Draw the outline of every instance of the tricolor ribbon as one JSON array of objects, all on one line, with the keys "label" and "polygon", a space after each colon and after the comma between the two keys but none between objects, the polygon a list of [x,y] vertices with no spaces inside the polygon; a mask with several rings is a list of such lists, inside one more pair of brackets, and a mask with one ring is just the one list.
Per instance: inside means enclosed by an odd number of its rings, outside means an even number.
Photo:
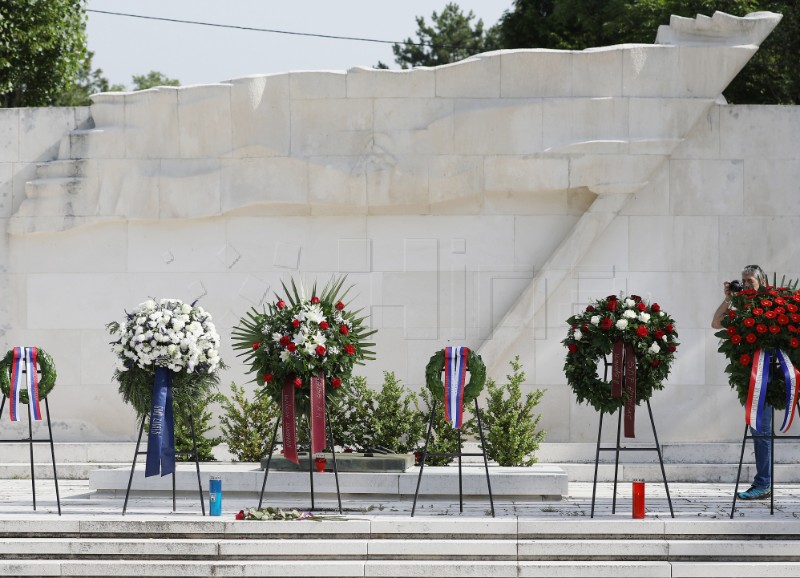
[{"label": "tricolor ribbon", "polygon": [[622,397],[623,385],[624,380],[625,397],[624,414],[624,437],[635,438],[636,378],[636,366],[637,362],[634,349],[632,344],[618,339],[613,345],[612,352],[612,376],[611,391],[612,397]]},{"label": "tricolor ribbon", "polygon": [[164,476],[175,472],[175,456],[172,375],[172,371],[165,367],[156,367],[154,376],[149,426],[145,473],[145,477],[156,475]]},{"label": "tricolor ribbon", "polygon": [[747,400],[745,408],[746,424],[761,432],[762,412],[766,401],[768,385],[771,376],[770,365],[770,360],[771,356],[769,351],[759,348],[755,352],[752,362],[749,386]]},{"label": "tricolor ribbon", "polygon": [[[319,372],[316,376],[310,377],[310,416],[311,454],[322,452],[326,446],[326,428],[325,381],[323,372]],[[296,428],[295,387],[294,378],[286,378],[283,386],[281,400],[283,448],[284,457],[295,464],[299,464],[297,445]]]},{"label": "tricolor ribbon", "polygon": [[781,350],[777,350],[777,357],[785,378],[786,408],[783,422],[781,428],[781,433],[786,433],[791,426],[795,413],[798,397],[798,391],[800,388],[800,373],[794,366],[786,353]]},{"label": "tricolor ribbon", "polygon": [[14,347],[10,382],[9,401],[10,417],[11,421],[20,421],[21,417],[18,408],[21,389],[26,388],[28,392],[28,402],[30,414],[33,420],[42,420],[39,396],[38,351],[37,347]]},{"label": "tricolor ribbon", "polygon": [[[746,424],[760,431],[761,430],[762,412],[766,402],[768,385],[771,380],[771,362],[772,352],[757,348],[752,362],[746,409]],[[786,433],[791,426],[794,418],[800,387],[800,373],[795,367],[786,353],[779,349],[774,354],[784,375],[786,407],[783,422],[780,429],[782,433]]]},{"label": "tricolor ribbon", "polygon": [[444,350],[445,364],[444,393],[445,420],[451,422],[453,429],[460,429],[462,426],[464,395],[469,348],[463,347],[447,347]]}]

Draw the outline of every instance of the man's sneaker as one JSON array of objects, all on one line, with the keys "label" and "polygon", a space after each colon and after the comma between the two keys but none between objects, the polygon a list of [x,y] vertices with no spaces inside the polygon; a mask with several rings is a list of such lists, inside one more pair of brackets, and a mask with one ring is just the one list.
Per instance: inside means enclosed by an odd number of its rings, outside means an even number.
[{"label": "man's sneaker", "polygon": [[750,500],[770,498],[771,491],[770,487],[759,487],[751,486],[747,491],[738,493],[738,498],[742,500]]}]

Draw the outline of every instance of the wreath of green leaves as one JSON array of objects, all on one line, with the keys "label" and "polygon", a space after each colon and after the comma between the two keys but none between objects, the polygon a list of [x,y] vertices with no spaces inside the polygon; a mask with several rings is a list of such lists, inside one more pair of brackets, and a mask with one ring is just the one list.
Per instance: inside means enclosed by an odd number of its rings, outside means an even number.
[{"label": "wreath of green leaves", "polygon": [[[486,368],[480,356],[470,348],[467,358],[467,367],[469,375],[469,381],[465,384],[464,395],[464,405],[472,401],[479,396],[486,382]],[[444,402],[444,389],[441,376],[445,366],[445,352],[442,348],[431,357],[426,367],[426,384],[433,397],[440,402]]]},{"label": "wreath of green leaves", "polygon": [[[41,375],[39,382],[39,400],[45,399],[55,385],[57,375],[54,362],[51,356],[42,349],[38,349],[37,359]],[[11,370],[13,362],[13,349],[8,351],[4,358],[0,362],[0,388],[5,396],[9,397],[10,391]],[[27,389],[20,390],[20,401],[25,404],[29,402]]]},{"label": "wreath of green leaves", "polygon": [[[602,413],[612,413],[624,405],[627,395],[624,390],[621,398],[612,397],[610,383],[605,379],[610,378],[610,365],[602,377],[598,375],[598,367],[610,362],[614,343],[619,340],[632,344],[637,361],[636,374],[636,405],[650,398],[655,390],[663,389],[663,383],[669,374],[675,351],[678,345],[673,319],[655,303],[649,304],[636,295],[618,297],[611,295],[604,299],[594,301],[581,313],[570,317],[567,322],[570,326],[566,338],[562,342],[568,349],[564,369],[567,382],[574,392],[579,403],[586,402]],[[625,315],[626,310],[634,312],[638,316],[632,318]],[[626,319],[625,327],[621,328],[616,324],[622,319]],[[651,349],[654,343],[658,344],[657,350]],[[637,317],[643,313],[648,317]]]}]

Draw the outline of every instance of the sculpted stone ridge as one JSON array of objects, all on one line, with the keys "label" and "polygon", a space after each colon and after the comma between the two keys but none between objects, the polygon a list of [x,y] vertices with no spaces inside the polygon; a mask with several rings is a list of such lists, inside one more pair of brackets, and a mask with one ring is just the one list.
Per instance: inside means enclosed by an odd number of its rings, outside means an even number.
[{"label": "sculpted stone ridge", "polygon": [[582,51],[508,50],[477,55],[454,64],[403,71],[353,69],[347,72],[294,72],[241,78],[218,84],[94,95],[91,110],[93,127],[73,130],[61,144],[57,160],[37,166],[36,178],[26,184],[26,197],[10,220],[9,231],[16,234],[59,230],[109,220],[212,217],[243,209],[261,211],[266,215],[463,214],[552,214],[552,198],[580,195],[628,194],[638,191],[711,106],[781,17],[770,13],[755,13],[741,19],[717,12],[713,17],[672,18],[670,26],[661,28],[655,45],[623,45]]}]

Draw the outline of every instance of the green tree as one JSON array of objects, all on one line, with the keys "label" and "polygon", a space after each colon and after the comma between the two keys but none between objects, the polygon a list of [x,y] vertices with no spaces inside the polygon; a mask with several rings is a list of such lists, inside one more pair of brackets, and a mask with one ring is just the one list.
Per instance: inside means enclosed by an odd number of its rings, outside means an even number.
[{"label": "green tree", "polygon": [[491,379],[487,381],[488,398],[486,410],[478,409],[485,432],[485,448],[488,457],[502,466],[529,466],[537,461],[534,454],[545,437],[546,433],[537,429],[541,415],[532,413],[544,394],[543,390],[536,390],[522,398],[521,387],[525,380],[526,376],[519,361],[519,355],[509,363],[513,372],[506,376],[508,383],[504,385],[498,385]]},{"label": "green tree", "polygon": [[[472,11],[465,15],[456,3],[448,3],[439,15],[433,11],[430,26],[421,15],[416,18],[418,40],[406,39],[405,43],[392,45],[395,61],[404,69],[416,66],[435,66],[458,61],[475,54],[499,48],[497,29],[484,30],[483,20],[479,19],[473,28],[470,22],[476,17]],[[386,68],[384,64],[379,62],[377,68]]]},{"label": "green tree", "polygon": [[0,107],[45,106],[54,104],[63,92],[71,90],[79,76],[87,55],[85,26],[86,20],[83,0],[3,0],[0,4]]},{"label": "green tree", "polygon": [[800,4],[794,0],[514,0],[512,8],[504,13],[497,25],[500,45],[504,48],[546,48],[580,50],[596,46],[604,46],[625,43],[654,43],[659,25],[668,24],[671,14],[693,18],[697,14],[712,15],[715,10],[738,16],[765,10],[783,14],[783,20],[763,44],[758,52],[732,82],[724,93],[729,102],[748,104],[795,104],[800,102],[800,60],[796,56],[800,51]]},{"label": "green tree", "polygon": [[381,391],[376,395],[375,418],[375,428],[371,442],[372,446],[389,449],[396,453],[408,453],[418,448],[421,440],[425,434],[425,421],[419,410],[417,395],[407,392],[393,372],[384,371],[384,381]]},{"label": "green tree", "polygon": [[134,86],[133,90],[138,91],[160,86],[180,86],[180,82],[176,79],[172,79],[160,72],[151,70],[149,73],[142,75],[133,75],[133,80]]},{"label": "green tree", "polygon": [[214,461],[213,449],[222,442],[222,438],[207,435],[213,428],[211,423],[213,416],[209,409],[210,404],[221,400],[219,394],[210,393],[195,402],[191,408],[176,404],[174,408],[174,433],[176,457],[176,461],[194,461],[191,455],[194,446],[192,432],[193,427],[198,457],[198,461]]},{"label": "green tree", "polygon": [[92,64],[93,52],[88,52],[75,81],[72,85],[65,86],[63,90],[57,97],[53,103],[56,106],[89,106],[92,102],[89,95],[101,92],[106,92],[125,91],[125,85],[111,85],[100,68],[92,70]]},{"label": "green tree", "polygon": [[245,388],[232,383],[230,399],[221,395],[220,400],[223,411],[220,421],[220,429],[223,440],[227,443],[229,452],[235,456],[238,461],[251,462],[258,462],[267,455],[272,438],[276,421],[280,415],[280,407],[267,395],[256,396],[252,402],[248,399]]}]

